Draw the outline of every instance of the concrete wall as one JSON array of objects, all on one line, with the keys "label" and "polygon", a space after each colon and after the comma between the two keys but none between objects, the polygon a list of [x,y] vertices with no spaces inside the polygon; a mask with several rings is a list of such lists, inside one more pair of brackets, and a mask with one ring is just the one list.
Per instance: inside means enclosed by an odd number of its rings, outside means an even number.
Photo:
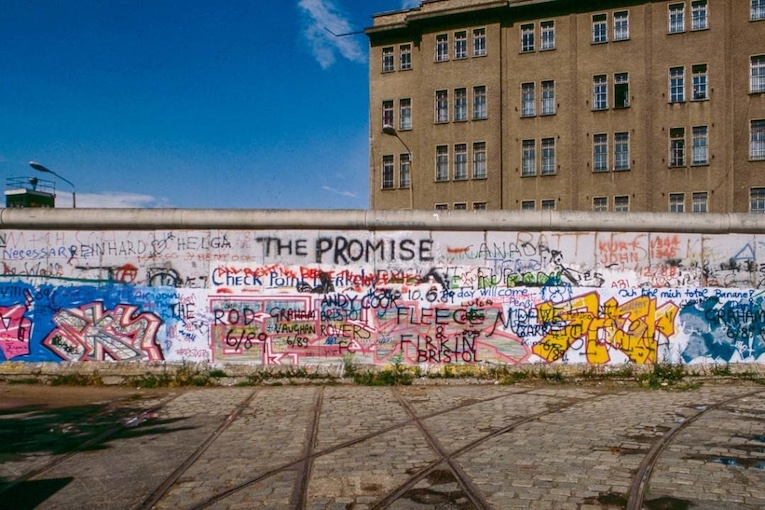
[{"label": "concrete wall", "polygon": [[268,365],[338,363],[351,354],[357,363],[384,364],[398,359],[408,363],[540,363],[759,362],[765,350],[765,218],[751,215],[690,215],[491,212],[439,215],[428,212],[128,210],[1,210],[0,215],[2,267],[0,282],[0,360],[31,361],[187,360]]}]

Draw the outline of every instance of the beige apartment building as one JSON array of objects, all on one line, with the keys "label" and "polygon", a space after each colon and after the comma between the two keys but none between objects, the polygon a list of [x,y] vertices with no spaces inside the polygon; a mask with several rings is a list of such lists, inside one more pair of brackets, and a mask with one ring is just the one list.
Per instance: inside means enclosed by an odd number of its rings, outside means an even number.
[{"label": "beige apartment building", "polygon": [[469,209],[691,212],[765,212],[765,0],[586,1],[582,0],[424,0],[418,8],[378,14],[366,32],[370,40],[370,200],[372,209]]}]

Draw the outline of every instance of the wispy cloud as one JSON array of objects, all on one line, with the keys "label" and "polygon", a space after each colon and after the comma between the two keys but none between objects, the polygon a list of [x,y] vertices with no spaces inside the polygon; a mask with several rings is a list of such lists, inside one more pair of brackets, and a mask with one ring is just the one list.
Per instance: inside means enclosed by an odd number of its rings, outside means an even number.
[{"label": "wispy cloud", "polygon": [[338,54],[349,61],[362,63],[366,61],[365,53],[358,39],[354,36],[338,37],[332,34],[345,34],[356,30],[344,15],[331,0],[299,0],[298,5],[302,9],[305,19],[304,35],[311,45],[313,54],[317,61],[323,69],[327,69],[335,63]]},{"label": "wispy cloud", "polygon": [[322,189],[326,190],[339,195],[349,197],[356,198],[358,195],[355,193],[350,191],[346,191],[338,190],[328,186],[322,186]]},{"label": "wispy cloud", "polygon": [[403,0],[402,5],[402,9],[407,9],[417,7],[419,7],[420,3],[420,0]]},{"label": "wispy cloud", "polygon": [[[149,195],[118,192],[106,192],[97,194],[77,193],[77,208],[152,208],[173,207],[166,198],[156,197]],[[66,193],[59,192],[57,198],[57,207],[68,207],[71,203],[71,195]]]}]

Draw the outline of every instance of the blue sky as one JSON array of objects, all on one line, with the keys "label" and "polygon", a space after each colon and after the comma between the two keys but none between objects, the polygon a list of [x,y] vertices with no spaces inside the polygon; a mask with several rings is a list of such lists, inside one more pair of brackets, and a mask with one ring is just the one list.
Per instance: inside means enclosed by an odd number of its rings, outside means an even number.
[{"label": "blue sky", "polygon": [[[0,9],[0,174],[3,178],[24,176],[51,177],[34,171],[27,162],[36,161],[76,184],[77,207],[281,208],[290,209],[363,209],[368,207],[368,38],[363,34],[336,39],[324,27],[338,33],[357,31],[372,25],[372,14],[416,6],[416,0],[229,0],[222,2],[195,0],[2,0]],[[57,207],[71,207],[70,186],[57,181]]]}]

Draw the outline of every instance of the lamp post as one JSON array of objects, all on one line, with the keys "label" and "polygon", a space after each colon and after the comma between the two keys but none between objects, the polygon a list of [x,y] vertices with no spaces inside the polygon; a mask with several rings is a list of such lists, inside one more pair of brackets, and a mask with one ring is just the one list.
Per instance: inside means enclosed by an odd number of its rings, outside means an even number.
[{"label": "lamp post", "polygon": [[409,191],[410,205],[409,209],[412,210],[414,209],[413,198],[413,177],[412,166],[413,158],[412,153],[409,147],[399,135],[396,129],[391,125],[387,124],[383,126],[383,133],[390,136],[395,136],[402,144],[406,148],[408,156],[409,170]]},{"label": "lamp post", "polygon": [[34,161],[29,161],[29,166],[38,171],[45,173],[49,173],[69,184],[72,188],[72,208],[76,208],[76,193],[74,184],[70,181],[63,177],[57,174],[57,173]]}]

